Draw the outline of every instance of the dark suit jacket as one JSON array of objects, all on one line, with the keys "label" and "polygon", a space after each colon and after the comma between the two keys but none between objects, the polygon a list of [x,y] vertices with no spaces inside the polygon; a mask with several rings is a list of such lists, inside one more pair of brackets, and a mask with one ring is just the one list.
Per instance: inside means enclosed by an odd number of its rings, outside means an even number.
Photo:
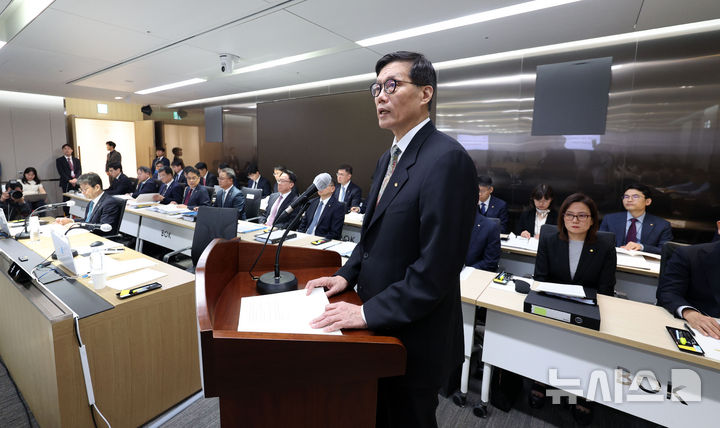
[{"label": "dark suit jacket", "polygon": [[[639,243],[644,246],[643,251],[653,253],[660,254],[662,245],[666,242],[673,239],[671,226],[669,222],[659,217],[646,213],[643,224]],[[620,247],[625,244],[627,217],[627,211],[605,215],[601,223],[599,230],[613,232],[616,237],[616,246]]]},{"label": "dark suit jacket", "polygon": [[218,181],[217,176],[213,174],[210,172],[207,173],[207,178],[206,178],[204,183],[203,181],[203,177],[200,177],[200,184],[205,186],[212,187],[218,185]]},{"label": "dark suit jacket", "polygon": [[114,150],[107,153],[107,156],[105,168],[106,172],[110,163],[116,163],[114,162],[121,164],[122,157],[119,151]]},{"label": "dark suit jacket", "polygon": [[137,198],[141,194],[154,193],[158,193],[158,185],[156,181],[151,177],[143,183],[141,181],[138,185],[132,195],[133,198]]},{"label": "dark suit jacket", "polygon": [[[496,197],[491,195],[490,204],[487,208],[485,216],[491,218],[496,218],[500,219],[500,227],[501,233],[509,233],[508,222],[508,213],[507,211],[506,202]],[[478,210],[481,203],[477,202]]]},{"label": "dark suit jacket", "polygon": [[[189,209],[193,209],[198,206],[211,206],[211,201],[208,192],[203,186],[199,185],[192,191],[192,193],[187,204]],[[184,203],[186,196],[190,190],[190,186],[187,186],[184,191],[181,203]]]},{"label": "dark suit jacket", "polygon": [[151,166],[151,170],[153,174],[154,175],[152,176],[157,178],[157,173],[156,166],[159,160],[159,162],[165,167],[169,167],[170,165],[170,161],[167,157],[163,156],[160,160],[156,157],[152,162]]},{"label": "dark suit jacket", "polygon": [[[99,230],[94,231],[94,233],[102,235],[108,235],[117,234],[120,225],[118,221],[126,201],[114,197],[106,191],[100,198],[97,204],[93,207],[90,219],[86,222],[102,224],[105,223],[109,224],[114,228],[109,232],[103,232]],[[85,211],[85,217],[81,220],[83,221],[87,218],[89,203]]]},{"label": "dark suit jacket", "polygon": [[[245,207],[245,197],[242,191],[232,185],[228,190],[228,194],[226,198],[224,195],[226,191],[224,189],[217,192],[214,205],[212,206],[228,208],[232,207],[238,209],[238,218],[243,220],[246,218],[244,209]],[[224,205],[223,202],[223,198],[225,198]]]},{"label": "dark suit jacket", "polygon": [[[257,188],[262,189],[262,196],[263,198],[270,195],[272,191],[270,183],[265,177],[261,176],[260,176],[258,181]],[[252,188],[255,182],[252,180],[248,180],[248,184],[247,187]]]},{"label": "dark suit jacket", "polygon": [[584,242],[581,256],[574,277],[570,278],[569,255],[569,243],[560,239],[557,232],[551,233],[541,233],[536,258],[534,276],[534,280],[560,283],[581,285],[585,287],[596,289],[598,293],[612,296],[614,292],[617,257],[615,248],[600,238],[593,243]]},{"label": "dark suit jacket", "polygon": [[[359,207],[362,196],[362,191],[360,187],[356,184],[351,181],[348,186],[343,203],[345,204],[346,208],[346,212],[349,212],[351,207]],[[342,186],[338,184],[333,195],[339,202],[340,198],[340,194]]]},{"label": "dark suit jacket", "polygon": [[181,205],[184,191],[184,186],[172,180],[169,185],[163,184],[158,191],[165,198],[159,203],[164,204],[168,204],[173,201]]},{"label": "dark suit jacket", "polygon": [[[80,186],[70,186],[69,181],[72,179],[69,165],[64,155],[56,159],[56,168],[58,172],[60,177],[59,184],[63,192],[66,192],[70,190],[77,190]],[[73,167],[75,174],[75,178],[77,178],[82,174],[82,170],[81,165],[79,159],[72,157]]]},{"label": "dark suit jacket", "polygon": [[133,185],[129,178],[122,172],[116,179],[112,181],[109,188],[104,191],[111,195],[121,195],[131,193],[135,190]]},{"label": "dark suit jacket", "polygon": [[465,265],[473,267],[477,269],[492,271],[497,271],[501,253],[500,230],[498,225],[493,221],[479,213],[479,209],[475,217],[475,223],[471,235],[468,252],[465,258]]},{"label": "dark suit jacket", "polygon": [[[528,231],[532,235],[534,234],[536,211],[534,206],[531,208],[523,211],[520,216],[516,225],[516,235],[520,235],[524,231]],[[558,221],[558,216],[557,211],[551,208],[546,220],[545,224],[557,225]]]},{"label": "dark suit jacket", "polygon": [[715,242],[720,241],[720,233],[716,233],[713,238],[711,242]]},{"label": "dark suit jacket", "polygon": [[[297,214],[297,211],[296,211],[279,222],[277,220],[281,214],[297,197],[297,193],[292,191],[291,191],[283,201],[278,210],[276,220],[274,225],[276,229],[283,229],[287,228]],[[275,192],[269,196],[266,212],[260,223],[266,223],[271,214],[272,208],[275,202],[279,197],[281,193]]]},{"label": "dark suit jacket", "polygon": [[[407,354],[406,380],[409,385],[436,388],[464,361],[459,276],[468,248],[477,203],[476,171],[472,161],[463,147],[450,137],[436,130],[432,123],[427,123],[416,134],[401,157],[377,206],[378,195],[382,180],[374,180],[369,195],[360,240],[348,261],[337,273],[345,278],[351,286],[357,284],[357,291],[363,302],[363,309],[369,329],[399,338],[406,346]],[[373,177],[384,177],[390,158],[389,149],[379,159]]]},{"label": "dark suit jacket", "polygon": [[[344,224],[345,210],[345,205],[337,201],[333,194],[328,200],[324,209],[321,214],[313,235],[320,236],[329,239],[340,239],[342,235],[342,229]],[[310,225],[314,217],[319,204],[320,198],[316,198],[310,205],[308,209],[303,216],[297,231],[305,233]]]},{"label": "dark suit jacket", "polygon": [[691,306],[709,316],[720,317],[720,242],[708,243],[677,248],[669,259],[658,282],[657,296],[657,303],[665,308],[672,314],[677,317],[677,309],[682,306]]},{"label": "dark suit jacket", "polygon": [[[186,184],[187,182],[184,172],[181,171],[181,172],[177,174],[173,177],[175,181],[179,183]],[[179,175],[179,179],[178,177]]]}]

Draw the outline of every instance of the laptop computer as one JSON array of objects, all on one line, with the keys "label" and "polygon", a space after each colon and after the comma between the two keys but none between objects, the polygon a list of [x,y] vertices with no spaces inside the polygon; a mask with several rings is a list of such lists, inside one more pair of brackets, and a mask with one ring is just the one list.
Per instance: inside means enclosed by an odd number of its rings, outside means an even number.
[{"label": "laptop computer", "polygon": [[9,228],[6,217],[3,210],[0,210],[0,232],[4,234],[8,237],[11,237],[12,235]]},{"label": "laptop computer", "polygon": [[78,275],[88,273],[88,271],[79,272],[74,260],[71,246],[67,237],[55,231],[51,231],[52,240],[55,249],[55,253],[60,264],[73,274]]}]

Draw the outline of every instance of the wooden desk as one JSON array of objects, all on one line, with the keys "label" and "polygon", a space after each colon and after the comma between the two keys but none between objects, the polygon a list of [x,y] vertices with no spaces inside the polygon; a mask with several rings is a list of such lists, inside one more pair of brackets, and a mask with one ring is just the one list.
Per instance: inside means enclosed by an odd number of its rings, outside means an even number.
[{"label": "wooden desk", "polygon": [[[682,327],[682,321],[674,318],[661,307],[605,296],[597,296],[601,314],[601,327],[599,331],[592,330],[523,312],[524,295],[487,286],[478,298],[476,304],[488,309],[483,347],[484,375],[481,399],[486,410],[489,394],[489,383],[492,366],[500,367],[571,393],[596,400],[608,406],[666,426],[714,426],[720,411],[720,362],[678,351],[664,326]],[[660,384],[658,393],[649,393],[635,387],[631,389],[615,371],[618,367],[630,373],[629,380],[645,369],[655,375]],[[691,392],[700,387],[696,382],[702,382],[700,402],[691,401]],[[601,388],[595,388],[597,381],[607,384],[606,397],[602,397]],[[668,381],[672,382],[670,398],[667,394]],[[550,369],[559,369],[554,379]],[[677,397],[687,400],[688,405],[680,402]],[[650,384],[645,380],[644,387]]]},{"label": "wooden desk", "polygon": [[[114,289],[106,288],[96,293],[115,307],[79,320],[80,333],[87,350],[96,403],[113,427],[136,427],[150,420],[201,389],[194,293],[194,275],[158,262],[153,268],[169,275],[159,279],[162,289],[125,300],[117,299]],[[39,423],[43,427],[93,427],[74,328],[73,311],[40,283],[34,282],[27,288],[14,282],[4,273],[15,255],[0,251],[0,266],[4,272],[0,276],[0,354]],[[52,242],[47,236],[26,246],[44,257],[52,251]],[[73,246],[82,246],[102,238],[88,233],[69,237]],[[123,259],[146,257],[127,248],[124,253],[107,257]],[[86,280],[73,281],[77,287],[91,287]]]}]

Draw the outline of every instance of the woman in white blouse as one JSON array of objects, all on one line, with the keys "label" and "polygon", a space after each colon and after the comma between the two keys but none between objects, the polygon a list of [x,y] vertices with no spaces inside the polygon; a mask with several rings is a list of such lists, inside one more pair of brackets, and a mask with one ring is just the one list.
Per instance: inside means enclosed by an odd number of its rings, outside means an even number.
[{"label": "woman in white blouse", "polygon": [[525,238],[538,238],[540,229],[545,224],[557,224],[557,213],[552,207],[552,202],[554,197],[554,193],[552,187],[546,184],[540,184],[536,186],[531,195],[532,208],[526,210],[522,212],[518,220],[516,228],[516,234]]},{"label": "woman in white blouse", "polygon": [[23,193],[25,195],[43,194],[47,194],[40,180],[34,167],[29,167],[24,170],[22,181]]}]

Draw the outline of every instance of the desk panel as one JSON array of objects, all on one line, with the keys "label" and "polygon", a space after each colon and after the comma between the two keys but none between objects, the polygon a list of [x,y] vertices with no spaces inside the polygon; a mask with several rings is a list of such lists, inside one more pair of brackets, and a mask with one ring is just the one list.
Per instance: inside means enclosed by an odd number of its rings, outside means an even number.
[{"label": "desk panel", "polygon": [[[146,216],[145,215],[140,225],[138,236],[139,239],[153,243],[175,251],[184,248],[192,246],[193,237],[194,233],[194,229],[162,221]],[[187,251],[183,253],[190,256],[190,251]]]},{"label": "desk panel", "polygon": [[[483,349],[483,361],[496,367],[500,367],[577,395],[583,396],[619,410],[668,427],[711,426],[717,424],[717,416],[720,412],[720,371],[710,369],[636,348],[609,342],[594,336],[575,332],[488,309]],[[625,385],[630,382],[617,377],[615,372],[620,366],[627,371],[631,380],[642,370],[650,370],[661,384],[657,393],[650,393]],[[691,401],[695,391],[702,392],[700,401]],[[647,380],[642,383],[647,389],[650,385],[657,387],[656,383]],[[668,381],[675,392],[667,396]],[[550,369],[557,369],[557,373],[552,380]],[[688,403],[683,404],[678,397]],[[601,386],[606,386],[604,393]]]}]

